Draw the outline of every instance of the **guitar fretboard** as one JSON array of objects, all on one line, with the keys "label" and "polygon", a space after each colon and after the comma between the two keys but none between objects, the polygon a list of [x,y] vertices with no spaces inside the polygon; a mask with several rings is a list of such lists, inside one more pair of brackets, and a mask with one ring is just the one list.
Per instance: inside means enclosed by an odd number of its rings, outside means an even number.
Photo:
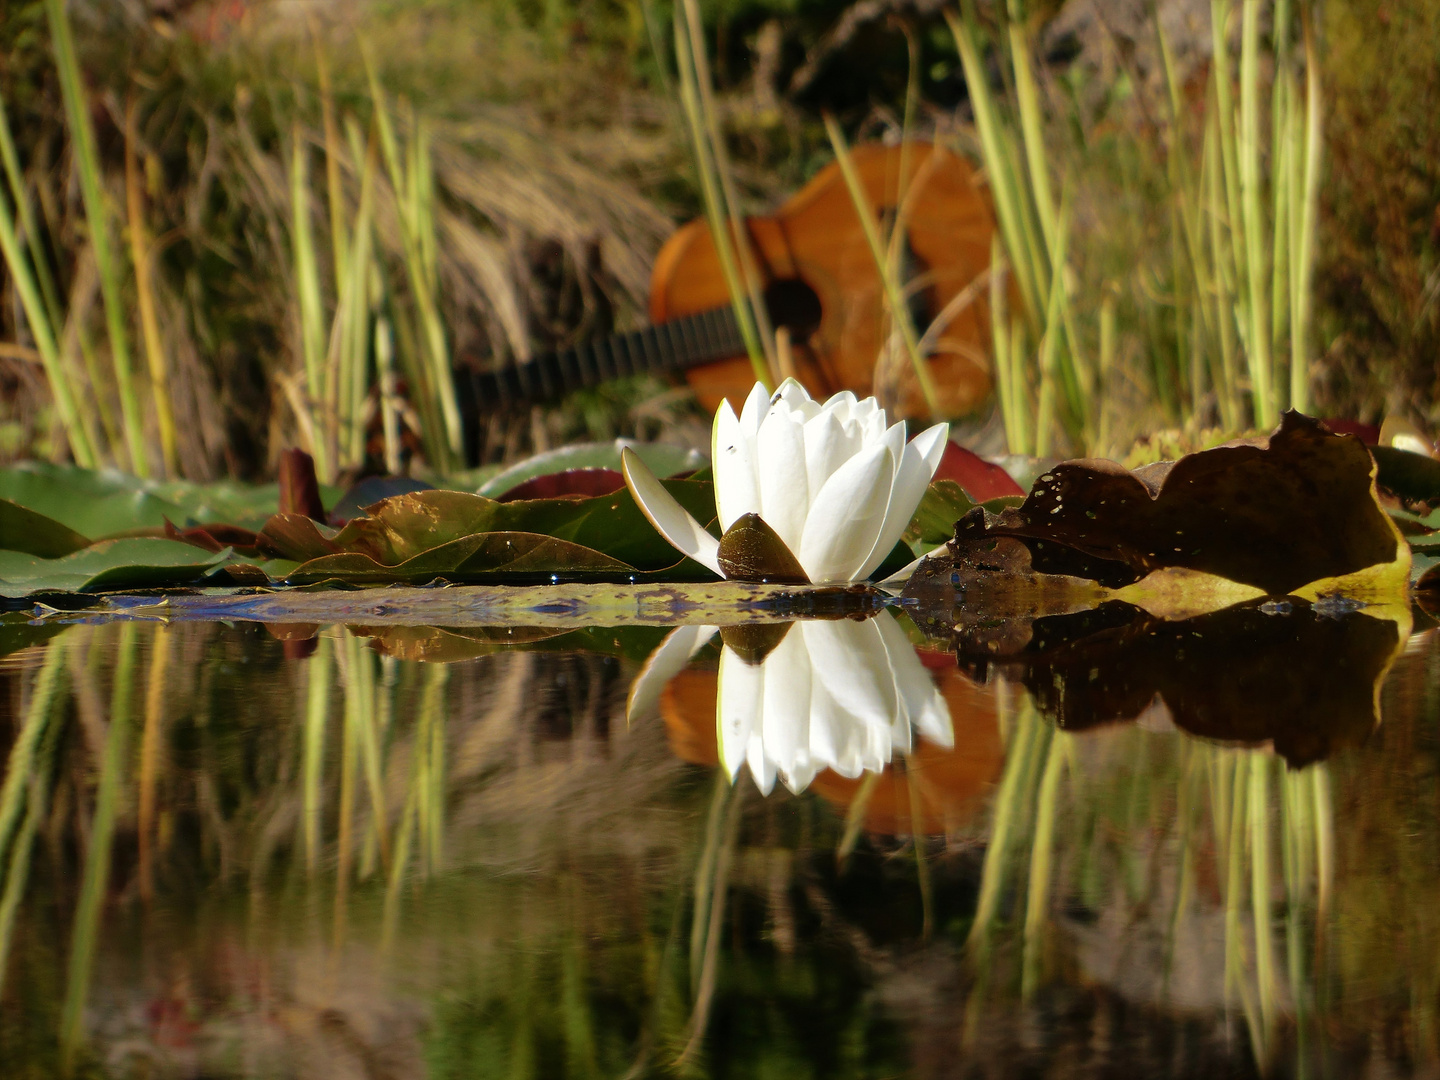
[{"label": "guitar fretboard", "polygon": [[732,309],[718,308],[629,333],[615,335],[490,371],[474,373],[472,387],[481,408],[554,401],[575,390],[634,375],[678,370],[746,353]]}]

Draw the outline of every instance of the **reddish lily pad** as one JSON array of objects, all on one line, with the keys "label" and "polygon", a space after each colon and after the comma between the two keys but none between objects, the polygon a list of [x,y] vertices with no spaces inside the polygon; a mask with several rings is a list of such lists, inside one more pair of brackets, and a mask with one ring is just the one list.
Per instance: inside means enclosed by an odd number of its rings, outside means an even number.
[{"label": "reddish lily pad", "polygon": [[566,497],[579,498],[608,495],[625,488],[623,474],[615,469],[595,467],[587,467],[546,474],[524,481],[495,497],[497,502],[511,502],[523,500]]},{"label": "reddish lily pad", "polygon": [[1004,469],[954,442],[947,442],[941,461],[931,481],[954,481],[972,501],[977,503],[1008,496],[1024,497],[1025,491]]}]

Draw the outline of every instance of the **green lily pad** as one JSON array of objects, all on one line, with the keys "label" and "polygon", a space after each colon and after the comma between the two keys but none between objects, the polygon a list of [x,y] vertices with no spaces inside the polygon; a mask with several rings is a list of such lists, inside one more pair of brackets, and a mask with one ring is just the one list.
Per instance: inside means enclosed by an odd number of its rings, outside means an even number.
[{"label": "green lily pad", "polygon": [[943,479],[932,482],[928,487],[902,537],[918,556],[949,540],[954,534],[955,523],[976,505],[966,494],[959,484],[953,480]]},{"label": "green lily pad", "polygon": [[387,565],[358,550],[322,556],[303,564],[290,574],[288,580],[297,583],[336,578],[357,584],[401,582],[423,583],[439,577],[467,579],[565,573],[624,574],[635,568],[593,550],[549,536],[520,532],[507,531],[469,534],[421,552],[397,564]]},{"label": "green lily pad", "polygon": [[11,501],[0,498],[0,548],[49,559],[63,557],[90,545],[89,539],[57,521]]},{"label": "green lily pad", "polygon": [[63,558],[46,559],[16,551],[0,551],[0,596],[23,596],[38,593],[77,592],[124,589],[143,589],[196,584],[229,563],[237,561],[229,549],[209,556],[195,546],[178,541],[146,538],[127,538],[99,542]]},{"label": "green lily pad", "polygon": [[[387,499],[331,536],[297,515],[276,515],[261,533],[267,552],[306,563],[328,555],[361,554],[379,566],[397,568],[424,553],[476,535],[539,534],[609,558],[618,570],[658,571],[676,565],[676,552],[649,525],[626,490],[589,499],[549,499],[501,503],[486,497],[459,492],[434,490],[406,494]],[[702,480],[665,481],[673,496],[702,520],[713,519],[713,485]],[[592,571],[598,568],[591,555],[578,555],[582,563],[569,567],[558,565],[546,569]]]},{"label": "green lily pad", "polygon": [[[0,497],[50,518],[84,536],[101,537],[142,529],[161,528],[167,518],[178,524],[197,522],[222,522],[256,528],[278,508],[278,485],[247,485],[229,481],[205,485],[179,481],[165,483],[146,481],[111,470],[89,470],[71,466],[37,462],[25,462],[0,470]],[[338,497],[340,489],[326,488],[320,493],[327,503]]]}]

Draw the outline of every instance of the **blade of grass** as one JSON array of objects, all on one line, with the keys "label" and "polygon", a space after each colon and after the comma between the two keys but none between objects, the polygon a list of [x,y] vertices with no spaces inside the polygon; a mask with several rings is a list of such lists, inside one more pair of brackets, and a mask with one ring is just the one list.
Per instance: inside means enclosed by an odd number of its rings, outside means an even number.
[{"label": "blade of grass", "polygon": [[[325,353],[320,275],[314,247],[308,159],[309,155],[302,127],[297,121],[292,127],[288,175],[291,207],[291,250],[299,313],[300,351],[306,377],[307,401],[313,413],[323,400]],[[323,438],[309,447],[319,476],[326,481],[334,481],[335,467]],[[312,426],[317,432],[323,430],[323,424],[315,424],[312,415]]]},{"label": "blade of grass", "polygon": [[1034,267],[1021,257],[1024,251],[1019,187],[1008,166],[1007,156],[1002,147],[1002,125],[998,108],[991,93],[978,42],[978,33],[972,0],[962,2],[963,19],[946,10],[946,18],[957,46],[975,119],[976,128],[980,137],[987,176],[1007,249],[1011,254],[1018,287],[1023,299],[1027,317],[1033,324],[1038,323],[1040,289],[1034,275]]},{"label": "blade of grass", "polygon": [[325,154],[327,201],[330,224],[334,273],[337,278],[348,263],[348,246],[349,240],[341,172],[343,145],[336,117],[327,56],[319,37],[315,22],[311,18],[308,25],[315,55],[318,87],[321,106]]},{"label": "blade of grass", "polygon": [[737,192],[726,146],[719,124],[719,110],[715,101],[700,13],[697,0],[683,0],[676,10],[683,13],[690,44],[690,54],[700,109],[708,139],[709,150],[724,205],[724,214],[734,240],[737,264],[769,371],[775,379],[779,370],[778,356],[774,347],[774,332],[763,297],[764,281],[759,269]]},{"label": "blade of grass", "polygon": [[1099,321],[1099,366],[1096,393],[1096,424],[1095,447],[1099,453],[1108,453],[1110,440],[1110,419],[1112,410],[1108,407],[1111,375],[1114,369],[1116,346],[1116,299],[1118,288],[1111,281],[1102,293]]},{"label": "blade of grass", "polygon": [[86,468],[96,468],[99,463],[78,415],[71,382],[63,368],[58,348],[39,292],[15,230],[15,224],[5,199],[0,197],[0,253],[4,258],[38,351],[63,432],[76,463]]},{"label": "blade of grass", "polygon": [[95,138],[64,0],[45,0],[53,47],[89,231],[97,267],[117,389],[120,400],[124,434],[131,470],[144,479],[151,474],[146,450],[142,416],[134,384],[119,268],[110,246],[110,210],[103,189],[103,179]]},{"label": "blade of grass", "polygon": [[[434,224],[427,208],[434,201],[429,169],[428,127],[418,122],[412,132],[412,160],[407,170],[385,96],[368,47],[361,43],[370,86],[375,121],[397,211],[406,270],[415,309],[426,374],[426,389],[442,424],[440,431],[428,433],[427,452],[435,455],[434,467],[442,473],[463,456],[463,435],[443,324],[437,306],[437,296],[424,267],[424,244],[434,244]],[[415,185],[408,208],[406,193]],[[430,238],[425,239],[427,221]]]},{"label": "blade of grass", "polygon": [[132,94],[127,101],[125,112],[125,184],[130,252],[135,276],[137,305],[159,435],[164,476],[179,479],[180,473],[175,424],[169,389],[169,368],[157,316],[153,284],[154,254],[145,220],[144,190],[136,155],[135,99]]},{"label": "blade of grass", "polygon": [[1297,197],[1300,208],[1292,241],[1291,350],[1291,407],[1302,412],[1310,411],[1308,339],[1311,319],[1313,274],[1323,131],[1323,107],[1318,60],[1310,6],[1302,6],[1302,26],[1305,57],[1305,110],[1303,179]]},{"label": "blade of grass", "polygon": [[1274,390],[1268,311],[1265,286],[1267,272],[1266,261],[1265,226],[1262,214],[1262,182],[1260,166],[1259,67],[1259,15],[1261,0],[1242,0],[1242,19],[1240,85],[1241,100],[1238,151],[1249,320],[1246,345],[1252,388],[1252,402],[1257,425],[1264,430],[1272,429],[1279,420]]},{"label": "blade of grass", "polygon": [[737,324],[757,381],[772,389],[774,381],[749,295],[741,271],[732,224],[725,212],[721,184],[704,118],[696,62],[689,39],[683,5],[676,5],[673,32],[682,104],[696,161],[704,208]]},{"label": "blade of grass", "polygon": [[0,94],[0,157],[9,185],[19,229],[29,250],[31,267],[48,315],[52,335],[57,335],[64,324],[64,314],[44,243],[44,238],[26,187],[3,96]]},{"label": "blade of grass", "polygon": [[[1051,440],[1054,426],[1057,384],[1061,376],[1059,358],[1060,349],[1062,294],[1064,290],[1063,273],[1058,272],[1052,275],[1045,328],[1040,347],[1040,390],[1035,425],[1034,452],[1038,457],[1047,457],[1051,450]],[[1062,204],[1057,236],[1057,266],[1063,267],[1068,233],[1068,207]]]},{"label": "blade of grass", "polygon": [[1000,236],[996,233],[992,235],[991,252],[990,320],[993,358],[996,376],[996,390],[1009,453],[1022,454],[1027,452],[1019,411],[1017,388],[1019,380],[1012,366],[1009,339],[1009,317],[1007,309],[1008,269]]},{"label": "blade of grass", "polygon": [[849,194],[858,216],[878,274],[881,280],[887,309],[892,323],[899,330],[930,416],[938,419],[939,409],[937,392],[919,347],[919,340],[904,294],[903,285],[892,272],[874,212],[853,162],[843,133],[832,115],[826,112],[822,118]]}]

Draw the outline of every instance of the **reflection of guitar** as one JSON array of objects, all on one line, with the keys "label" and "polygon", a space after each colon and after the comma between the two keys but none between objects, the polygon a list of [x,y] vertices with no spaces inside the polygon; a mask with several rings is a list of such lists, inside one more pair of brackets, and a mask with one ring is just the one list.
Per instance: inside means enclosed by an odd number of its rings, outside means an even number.
[{"label": "reflection of guitar", "polygon": [[[854,205],[836,164],[826,167],[773,216],[747,219],[747,231],[765,282],[766,307],[773,325],[789,332],[797,376],[817,397],[848,388],[863,396],[872,392],[887,325],[881,281]],[[722,397],[741,400],[753,380],[709,228],[700,220],[680,228],[661,249],[652,275],[650,313],[654,326],[476,375],[472,387],[480,410],[500,401],[550,401],[572,390],[641,372],[683,371],[705,409],[714,409]],[[915,143],[904,156],[899,147],[861,146],[851,153],[875,216],[904,228],[903,263],[915,321],[920,333],[988,267],[992,229],[990,210],[964,159],[931,144]],[[944,414],[957,416],[973,409],[988,394],[988,307],[982,292],[956,311],[929,351],[928,362]],[[922,416],[926,410],[908,361],[892,364],[891,403],[901,415]],[[911,174],[903,198],[900,190],[902,166]]]}]

